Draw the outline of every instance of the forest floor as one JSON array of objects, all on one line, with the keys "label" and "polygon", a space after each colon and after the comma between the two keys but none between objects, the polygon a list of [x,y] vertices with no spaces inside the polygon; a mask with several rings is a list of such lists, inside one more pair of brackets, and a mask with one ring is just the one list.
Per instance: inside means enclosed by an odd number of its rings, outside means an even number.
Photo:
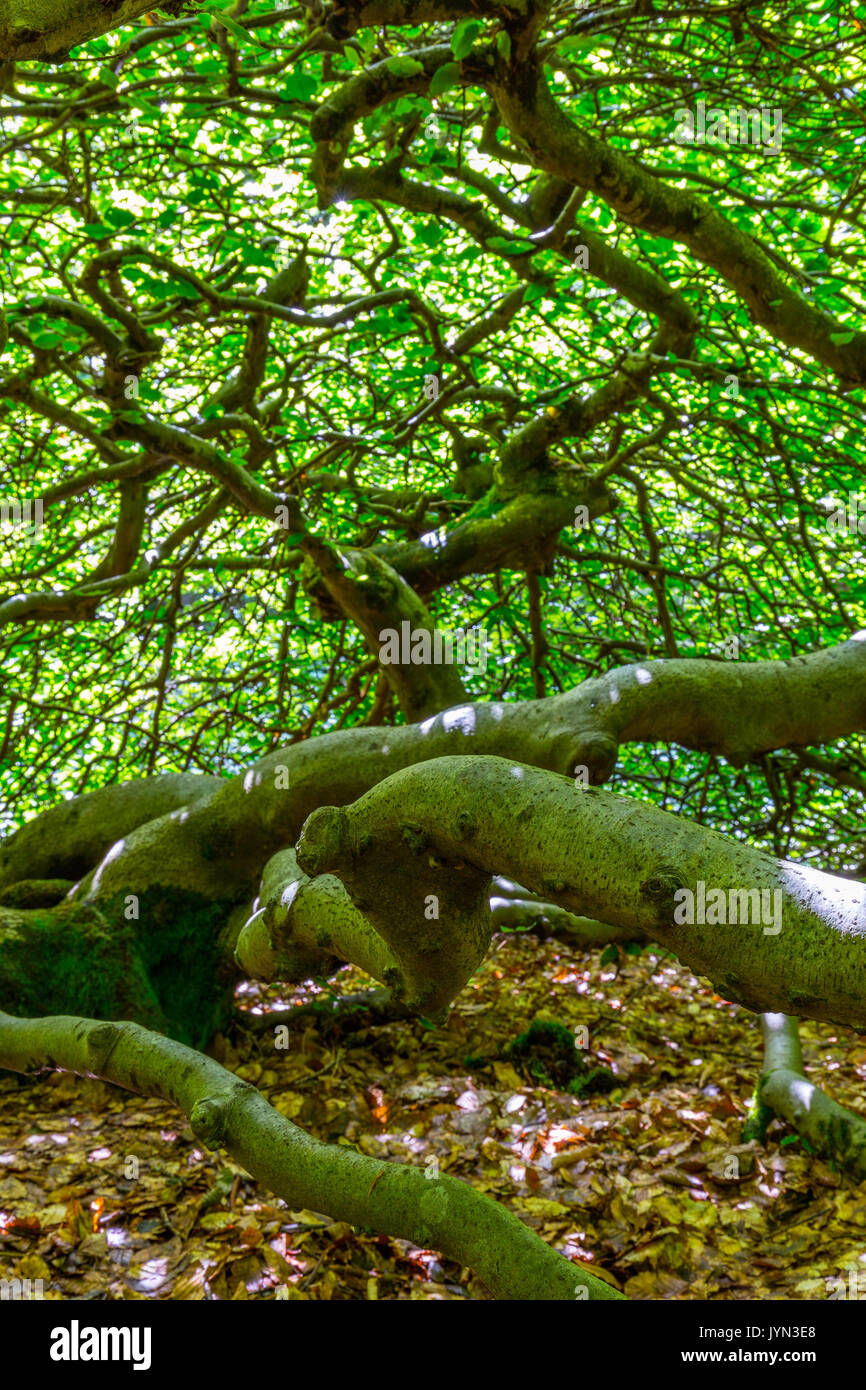
[{"label": "forest floor", "polygon": [[[278,1048],[272,1031],[217,1037],[211,1055],[261,1089],[278,1110],[321,1139],[461,1177],[509,1207],[546,1240],[637,1299],[827,1299],[855,1267],[866,1288],[866,1200],[856,1185],[813,1155],[779,1122],[772,1123],[766,1147],[741,1142],[742,1127],[760,1063],[760,1032],[754,1016],[720,998],[656,946],[600,968],[598,955],[525,934],[500,937],[441,1029],[415,1020],[328,1036],[317,1023]],[[310,1211],[291,1211],[222,1156],[202,1151],[179,1112],[161,1101],[137,1098],[108,1085],[54,1073],[31,1081],[0,1073],[0,1278],[42,1279],[43,1297],[78,1299],[484,1299],[490,1296],[470,1272],[406,1242],[363,1232]],[[846,1106],[865,1112],[866,1041],[808,1022],[801,1034],[808,1076]],[[565,1088],[579,1061],[548,1051],[504,1056],[506,1046],[533,1023],[553,1021],[590,1042],[579,1058],[610,1072],[605,1090]],[[313,985],[293,992],[249,985],[239,990],[238,1007],[258,1013],[309,1001],[322,991]],[[369,986],[360,972],[346,968],[330,985],[338,994]]]}]

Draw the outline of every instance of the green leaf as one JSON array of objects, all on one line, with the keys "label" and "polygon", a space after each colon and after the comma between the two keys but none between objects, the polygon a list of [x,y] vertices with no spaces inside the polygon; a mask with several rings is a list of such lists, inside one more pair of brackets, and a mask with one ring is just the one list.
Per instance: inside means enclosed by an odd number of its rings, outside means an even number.
[{"label": "green leaf", "polygon": [[263,43],[256,38],[233,19],[222,11],[220,4],[215,0],[207,0],[203,8],[212,13],[214,18],[237,37],[251,43],[260,48],[266,47]]},{"label": "green leaf", "polygon": [[584,36],[570,36],[562,40],[557,47],[557,52],[563,56],[586,52],[603,40],[597,35],[586,35]]},{"label": "green leaf", "polygon": [[424,72],[424,64],[408,55],[401,55],[388,60],[385,65],[388,71],[397,77],[411,77]]},{"label": "green leaf", "polygon": [[95,224],[85,224],[83,229],[86,234],[93,239],[100,240],[112,235],[116,229],[101,223]]},{"label": "green leaf", "polygon": [[36,346],[47,349],[53,348],[63,342],[65,335],[61,332],[50,330],[42,330],[32,335],[32,341]]},{"label": "green leaf", "polygon": [[286,101],[299,101],[306,102],[316,93],[318,86],[316,79],[303,71],[299,68],[295,68],[281,89],[279,95]]},{"label": "green leaf", "polygon": [[104,85],[109,87],[114,90],[118,88],[119,79],[116,73],[110,67],[104,66],[99,68],[97,75],[98,80]]},{"label": "green leaf", "polygon": [[510,35],[506,30],[501,30],[497,33],[495,42],[497,50],[504,59],[509,60],[512,52],[512,44]]},{"label": "green leaf", "polygon": [[153,297],[159,301],[174,297],[179,297],[191,300],[199,300],[199,292],[187,282],[178,280],[166,280],[153,289]]},{"label": "green leaf", "polygon": [[261,48],[265,48],[264,44],[250,32],[244,28],[234,20],[225,15],[221,15],[219,21],[237,37],[251,43],[257,47]]},{"label": "green leaf", "polygon": [[619,953],[616,945],[610,944],[604,950],[600,958],[600,965],[604,966],[618,963],[619,959]]},{"label": "green leaf", "polygon": [[124,209],[118,208],[112,208],[105,215],[105,221],[115,227],[128,227],[136,221],[136,215]]},{"label": "green leaf", "polygon": [[830,340],[834,345],[841,346],[849,344],[856,338],[856,331],[847,331],[843,332],[830,334]]},{"label": "green leaf", "polygon": [[500,236],[494,236],[487,240],[486,245],[488,249],[510,255],[524,254],[534,249],[533,243],[528,241],[520,241]]},{"label": "green leaf", "polygon": [[414,236],[415,240],[429,247],[436,247],[443,239],[445,234],[443,229],[438,223],[431,219],[414,230]]},{"label": "green leaf", "polygon": [[458,84],[460,80],[460,69],[458,63],[446,63],[435,72],[431,81],[429,91],[431,96],[440,95]]},{"label": "green leaf", "polygon": [[451,49],[456,60],[461,60],[468,55],[478,34],[483,29],[483,24],[477,20],[470,17],[460,21],[455,28],[451,41]]}]

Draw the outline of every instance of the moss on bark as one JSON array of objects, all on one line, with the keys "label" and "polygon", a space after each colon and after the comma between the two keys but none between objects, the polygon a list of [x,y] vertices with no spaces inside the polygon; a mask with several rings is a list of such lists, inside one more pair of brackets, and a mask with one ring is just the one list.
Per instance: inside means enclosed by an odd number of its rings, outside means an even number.
[{"label": "moss on bark", "polygon": [[115,924],[89,904],[70,904],[51,910],[0,912],[0,998],[25,1017],[81,1012],[111,1019],[133,1017],[160,1031],[166,1027],[166,1017],[139,957],[132,923]]},{"label": "moss on bark", "polygon": [[[234,975],[231,961],[220,949],[220,931],[231,910],[231,903],[207,901],[194,893],[175,892],[169,897],[159,890],[149,890],[139,898],[136,947],[139,960],[165,1019],[165,1032],[174,1039],[197,1048],[204,1047],[216,1031],[225,1027],[232,1015]],[[106,906],[110,920],[122,920],[126,901],[121,895]]]},{"label": "moss on bark", "polygon": [[197,894],[175,892],[170,899],[156,890],[138,898],[118,895],[99,906],[78,901],[43,910],[0,909],[0,1000],[22,1016],[82,1014],[109,1019],[132,1019],[191,1046],[203,1048],[216,1030],[226,1026],[232,1015],[234,974],[230,958],[221,947],[220,932],[231,905],[202,900]]}]

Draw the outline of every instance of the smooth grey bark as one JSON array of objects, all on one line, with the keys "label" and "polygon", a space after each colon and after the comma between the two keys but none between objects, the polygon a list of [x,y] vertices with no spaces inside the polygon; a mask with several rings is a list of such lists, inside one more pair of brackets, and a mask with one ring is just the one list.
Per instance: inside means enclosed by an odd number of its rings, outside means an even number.
[{"label": "smooth grey bark", "polygon": [[130,782],[110,785],[53,806],[0,842],[0,888],[25,880],[79,879],[97,863],[116,841],[144,823],[181,809],[201,797],[215,792],[223,784],[220,777],[194,774],[165,774]]},{"label": "smooth grey bark", "polygon": [[764,1063],[756,1094],[757,1101],[790,1124],[813,1149],[833,1160],[858,1181],[866,1179],[866,1121],[838,1104],[806,1078],[799,1037],[797,1020],[780,1013],[764,1013],[761,1020],[764,1049]]},{"label": "smooth grey bark", "polygon": [[[446,959],[448,943],[458,937],[461,893],[469,904],[466,940],[473,940],[475,895],[487,891],[493,873],[504,873],[573,913],[640,930],[668,948],[693,970],[709,978],[723,996],[759,1011],[772,1010],[866,1027],[866,885],[778,859],[657,808],[503,758],[444,758],[409,768],[376,786],[351,807],[322,808],[307,821],[298,845],[298,861],[308,874],[336,873],[396,957],[403,975],[402,986],[388,982],[409,1004],[445,1003],[446,981],[468,969],[465,957]],[[692,893],[693,916],[700,917],[701,883],[707,900],[711,891],[723,892],[726,916],[732,904],[740,920],[684,920],[684,893]],[[424,905],[431,894],[449,905],[440,922],[425,922]],[[758,920],[741,920],[755,913],[755,900],[740,895],[769,893],[757,899]]]},{"label": "smooth grey bark", "polygon": [[534,894],[512,880],[499,876],[492,880],[490,900],[491,926],[493,931],[527,931],[537,924],[541,924],[552,935],[574,944],[594,947],[620,941],[640,941],[646,938],[636,926],[615,926],[590,918],[575,915],[548,901],[540,894]]},{"label": "smooth grey bark", "polygon": [[[298,866],[294,849],[279,852],[266,864],[259,895],[238,936],[234,956],[244,975],[271,981],[294,981],[333,974],[341,962],[354,964],[378,980],[405,993],[406,981],[400,961],[391,951],[337,877],[326,873],[310,879]],[[484,955],[495,931],[529,927],[541,919],[551,931],[574,943],[595,946],[618,940],[645,939],[637,927],[619,927],[575,915],[508,880],[494,879],[489,892],[483,885],[474,910],[479,918],[469,934],[464,913],[456,914],[456,930],[432,925],[449,906],[438,898],[425,904],[426,937],[418,948],[428,956],[435,950],[440,955],[439,986],[444,993],[442,1004],[425,999],[427,1009],[442,1007],[465,982],[460,964],[454,980],[455,961],[467,961],[470,973]],[[413,1006],[423,1010],[425,1003],[417,999]]]},{"label": "smooth grey bark", "polygon": [[[679,659],[626,665],[554,697],[513,704],[494,702],[457,706],[413,726],[343,730],[278,750],[233,778],[203,781],[166,778],[109,788],[52,809],[20,831],[0,849],[0,890],[5,894],[23,880],[67,878],[69,857],[104,854],[63,906],[97,908],[107,924],[138,912],[133,929],[151,962],[154,939],[169,953],[182,940],[186,970],[199,961],[201,1020],[183,1040],[195,1039],[213,1020],[206,994],[224,977],[269,859],[295,842],[306,818],[320,807],[352,804],[390,776],[429,763],[423,781],[444,815],[450,809],[453,780],[441,760],[483,754],[577,775],[592,787],[610,776],[621,741],[667,739],[726,755],[737,764],[769,748],[826,741],[866,726],[866,643],[860,634],[836,647],[791,661],[733,662]],[[353,959],[429,1014],[444,1009],[471,973],[488,944],[490,875],[508,876],[562,909],[633,933],[636,928],[670,945],[695,969],[715,980],[721,992],[755,1008],[863,1023],[858,885],[776,862],[684,821],[667,818],[693,858],[688,882],[698,878],[701,856],[713,845],[719,884],[787,892],[783,941],[790,941],[798,893],[806,908],[784,971],[772,938],[707,926],[672,932],[652,894],[669,901],[674,886],[660,870],[671,866],[657,845],[661,813],[630,799],[621,803],[647,838],[640,859],[643,878],[660,882],[629,907],[634,883],[622,858],[633,839],[620,842],[608,815],[609,844],[595,843],[602,874],[621,864],[607,892],[562,898],[546,884],[572,879],[536,863],[532,880],[524,874],[520,834],[509,851],[507,804],[499,833],[491,825],[490,860],[459,873],[433,874],[418,908],[427,957],[410,945],[401,962],[393,961],[393,942],[376,938],[376,910],[397,883],[391,862],[380,862],[381,881],[339,905],[340,925],[328,947],[320,946],[314,903],[323,901],[325,885],[299,883],[296,907],[272,903],[266,934],[240,948],[248,969],[272,975],[275,953],[302,950],[319,950],[322,958]],[[180,995],[162,984],[157,992],[159,1005],[179,1028]],[[62,938],[63,919],[55,916],[45,927]],[[165,798],[165,814],[153,819],[155,796]],[[805,927],[810,913],[823,927],[816,935]]]},{"label": "smooth grey bark", "polygon": [[[179,888],[213,900],[254,898],[265,862],[277,851],[295,843],[305,818],[319,806],[351,803],[389,775],[405,767],[442,756],[491,754],[571,775],[583,768],[590,784],[602,784],[612,774],[621,743],[668,741],[723,756],[739,767],[761,752],[787,747],[820,744],[866,728],[866,634],[858,634],[838,646],[786,661],[659,660],[623,666],[553,697],[517,703],[487,702],[458,706],[415,725],[338,731],[277,750],[192,804],[183,816],[142,817],[129,833],[115,831],[109,856],[81,886],[79,894],[98,901],[123,892]],[[36,874],[20,852],[9,870],[0,856],[0,887],[19,878],[67,877],[47,857]],[[54,817],[70,813],[63,806],[44,813],[43,834],[49,841]],[[113,824],[112,789],[106,789],[106,821]]]},{"label": "smooth grey bark", "polygon": [[236,961],[247,975],[266,980],[297,980],[333,973],[341,962],[353,962],[377,980],[386,980],[396,964],[385,944],[351,900],[341,882],[329,874],[310,879],[298,866],[294,850],[290,849],[276,854],[265,867],[260,894],[254,911],[241,930],[235,950]]}]

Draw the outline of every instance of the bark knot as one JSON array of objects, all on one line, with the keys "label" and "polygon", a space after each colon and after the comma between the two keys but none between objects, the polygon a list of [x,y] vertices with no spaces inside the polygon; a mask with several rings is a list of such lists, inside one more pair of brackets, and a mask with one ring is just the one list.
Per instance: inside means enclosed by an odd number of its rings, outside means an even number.
[{"label": "bark knot", "polygon": [[679,889],[687,886],[685,876],[676,866],[660,865],[649,877],[640,883],[639,890],[642,895],[655,902],[663,902],[673,897],[674,893]]}]

